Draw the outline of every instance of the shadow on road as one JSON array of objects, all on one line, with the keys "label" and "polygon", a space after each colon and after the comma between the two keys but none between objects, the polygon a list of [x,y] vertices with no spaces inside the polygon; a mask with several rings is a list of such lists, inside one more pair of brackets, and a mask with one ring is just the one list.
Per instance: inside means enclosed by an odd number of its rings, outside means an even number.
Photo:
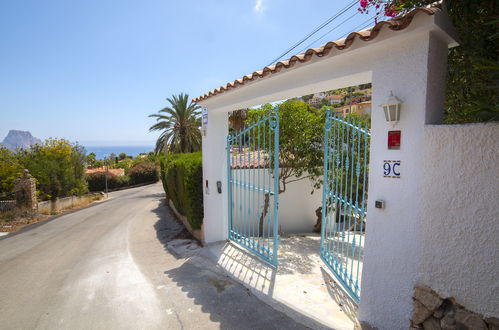
[{"label": "shadow on road", "polygon": [[[164,274],[184,292],[195,304],[200,306],[202,312],[208,314],[211,321],[220,324],[217,328],[224,329],[307,329],[288,317],[265,304],[251,294],[249,290],[226,275],[218,271],[216,265],[203,254],[203,249],[200,252],[189,258],[177,268],[165,270]],[[157,238],[161,243],[166,251],[170,254],[169,243],[178,238],[185,239],[185,227],[176,220],[166,204],[166,199],[162,198],[153,212],[158,216],[154,226]],[[190,320],[183,320],[183,327],[188,329]]]},{"label": "shadow on road", "polygon": [[166,252],[174,254],[177,258],[177,255],[169,250],[168,243],[175,239],[190,239],[195,240],[192,236],[185,228],[175,217],[167,205],[166,200],[163,193],[161,196],[157,196],[155,197],[164,197],[159,200],[158,206],[152,210],[156,215],[158,219],[154,225],[154,228],[156,232],[156,236],[158,240],[163,246]]}]

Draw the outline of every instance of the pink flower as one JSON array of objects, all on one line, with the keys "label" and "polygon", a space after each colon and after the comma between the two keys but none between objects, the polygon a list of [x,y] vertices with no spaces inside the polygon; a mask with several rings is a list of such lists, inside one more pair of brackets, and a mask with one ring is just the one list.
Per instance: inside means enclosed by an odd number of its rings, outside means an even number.
[{"label": "pink flower", "polygon": [[364,9],[366,8],[368,4],[368,0],[360,0],[360,7],[364,8]]},{"label": "pink flower", "polygon": [[391,17],[395,17],[398,13],[398,11],[394,8],[392,6],[388,6],[386,7],[385,8],[385,16]]}]

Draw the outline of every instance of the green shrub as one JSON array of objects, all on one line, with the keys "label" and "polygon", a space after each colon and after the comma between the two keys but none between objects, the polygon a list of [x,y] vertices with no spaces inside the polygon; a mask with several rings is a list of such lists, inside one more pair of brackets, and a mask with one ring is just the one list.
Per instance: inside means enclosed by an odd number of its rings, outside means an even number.
[{"label": "green shrub", "polygon": [[9,197],[4,199],[13,199],[10,195],[14,190],[14,180],[18,178],[22,175],[22,171],[23,167],[19,164],[18,160],[12,152],[5,148],[0,147],[0,201],[4,195],[9,195]]},{"label": "green shrub", "polygon": [[[132,167],[127,175],[123,176],[117,176],[111,173],[107,173],[107,185],[108,189],[115,189],[143,183],[150,183],[157,182],[159,179],[158,169],[154,163],[141,162]],[[89,191],[95,192],[96,191],[105,191],[105,172],[97,172],[86,175],[86,180],[88,184]]]},{"label": "green shrub", "polygon": [[128,186],[132,184],[130,178],[131,177],[124,175],[126,176],[117,176],[116,179],[116,188],[124,187]]},{"label": "green shrub", "polygon": [[[89,191],[93,192],[98,191],[105,191],[105,172],[98,172],[96,173],[86,174],[86,178],[88,185]],[[130,178],[127,176],[117,176],[108,172],[107,183],[108,189],[113,189],[118,188],[125,187],[130,185]]]},{"label": "green shrub", "polygon": [[193,229],[199,229],[203,221],[203,194],[202,171],[202,158],[201,153],[189,153],[185,154],[172,154],[162,158],[160,162],[161,166],[161,178],[166,193],[168,197],[173,203],[178,212],[185,216]]},{"label": "green shrub", "polygon": [[133,160],[128,158],[125,159],[121,160],[113,167],[115,168],[119,168],[124,169],[126,176],[133,165]]},{"label": "green shrub", "polygon": [[37,185],[37,193],[41,200],[55,199],[59,197],[64,197],[74,195],[83,195],[88,191],[84,177],[86,157],[84,148],[77,144],[73,144],[66,140],[62,139],[48,139],[42,144],[32,145],[30,149],[22,149],[16,153],[16,157],[23,168],[28,169],[31,175],[36,179]]},{"label": "green shrub", "polygon": [[130,178],[130,183],[133,184],[150,183],[159,181],[159,175],[157,167],[155,163],[147,162],[140,162],[135,165],[129,170],[128,175]]}]

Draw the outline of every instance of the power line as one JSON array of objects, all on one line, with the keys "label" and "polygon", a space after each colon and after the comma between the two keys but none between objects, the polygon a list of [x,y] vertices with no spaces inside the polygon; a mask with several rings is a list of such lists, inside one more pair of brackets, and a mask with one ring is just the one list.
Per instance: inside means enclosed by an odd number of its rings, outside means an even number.
[{"label": "power line", "polygon": [[358,12],[355,12],[354,14],[350,16],[346,19],[334,27],[318,38],[316,39],[301,50],[298,52],[300,53],[309,48],[318,41],[323,38],[330,33],[335,30],[358,14]]},{"label": "power line", "polygon": [[290,52],[308,39],[313,35],[336,19],[354,6],[359,2],[357,0],[353,0],[353,1],[334,15],[321,24],[311,32],[283,53],[269,64],[267,65],[269,66],[278,61]]},{"label": "power line", "polygon": [[353,31],[348,32],[341,37],[340,39],[347,37],[350,33],[360,30],[362,30],[371,25],[375,20],[376,19],[372,17],[361,23],[352,29]]}]

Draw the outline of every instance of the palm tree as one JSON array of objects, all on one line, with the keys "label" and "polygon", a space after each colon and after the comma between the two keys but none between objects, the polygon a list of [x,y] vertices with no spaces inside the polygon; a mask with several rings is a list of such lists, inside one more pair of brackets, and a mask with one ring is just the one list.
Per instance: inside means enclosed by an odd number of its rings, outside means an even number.
[{"label": "palm tree", "polygon": [[163,131],[158,138],[155,151],[157,154],[163,151],[167,151],[175,153],[186,153],[199,151],[201,147],[201,134],[200,129],[201,121],[199,107],[196,103],[189,101],[189,95],[181,93],[166,99],[171,105],[160,110],[156,114],[152,114],[148,117],[153,117],[157,120],[156,124],[152,125],[149,130],[152,131]]},{"label": "palm tree", "polygon": [[245,121],[247,118],[247,109],[239,109],[241,110],[236,110],[229,114],[229,127],[233,132],[237,132],[243,129],[245,125]]}]

